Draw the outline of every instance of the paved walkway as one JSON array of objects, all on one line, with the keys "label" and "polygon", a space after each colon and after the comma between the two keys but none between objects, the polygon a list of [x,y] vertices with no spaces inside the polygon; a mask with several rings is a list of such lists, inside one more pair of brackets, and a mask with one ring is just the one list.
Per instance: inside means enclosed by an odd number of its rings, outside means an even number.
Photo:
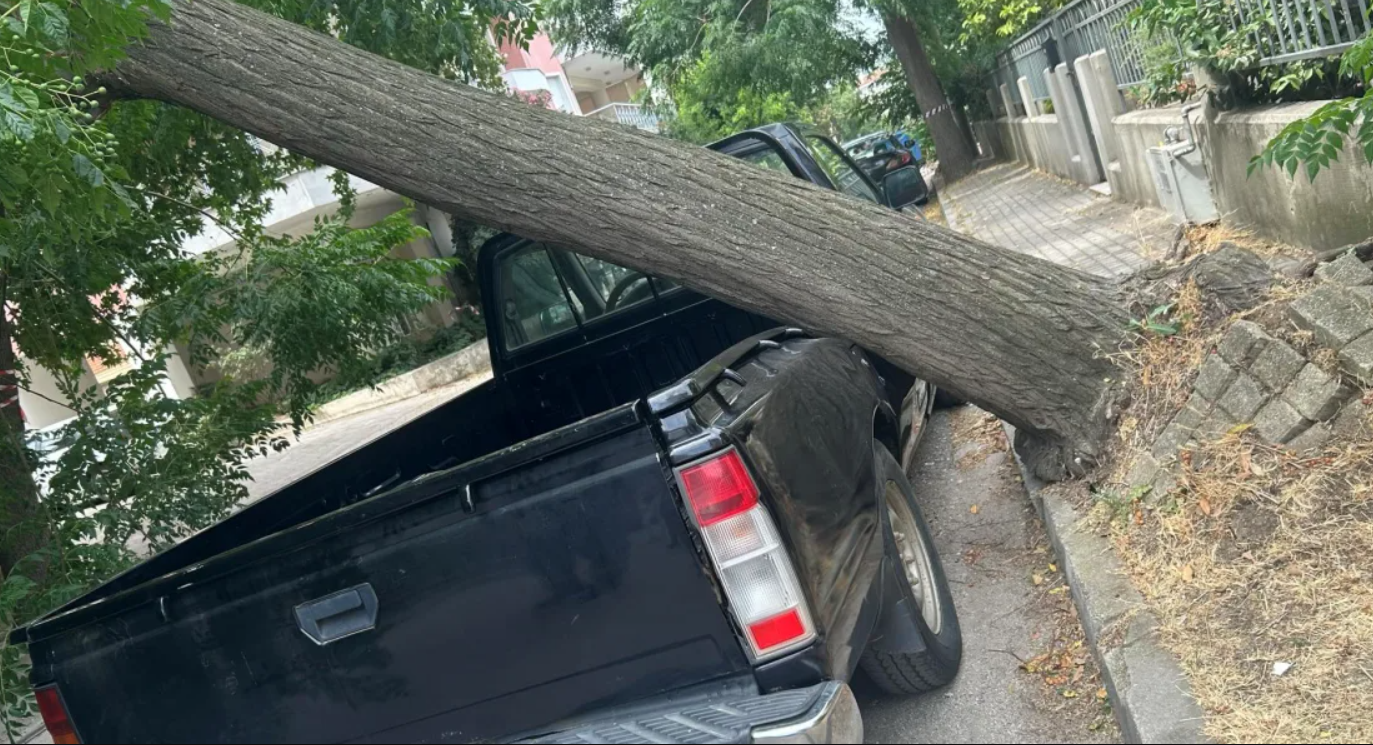
[{"label": "paved walkway", "polygon": [[1167,216],[1159,210],[1139,208],[1098,195],[1083,187],[1031,169],[1021,164],[1003,163],[983,169],[944,189],[941,196],[950,225],[985,241],[1102,276],[1115,276],[1130,273],[1163,256],[1174,229]]}]

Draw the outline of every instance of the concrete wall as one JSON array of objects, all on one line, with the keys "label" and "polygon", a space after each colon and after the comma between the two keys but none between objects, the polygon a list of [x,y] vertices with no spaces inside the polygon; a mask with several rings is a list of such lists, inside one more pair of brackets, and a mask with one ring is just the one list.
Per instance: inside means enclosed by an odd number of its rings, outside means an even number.
[{"label": "concrete wall", "polygon": [[491,361],[486,338],[482,339],[459,351],[382,382],[376,387],[359,390],[324,404],[315,411],[316,424],[385,405],[475,377],[489,377],[491,373]]},{"label": "concrete wall", "polygon": [[1250,228],[1266,237],[1319,251],[1335,248],[1373,236],[1373,169],[1349,141],[1329,170],[1323,169],[1312,184],[1301,171],[1296,178],[1289,178],[1284,170],[1270,167],[1247,175],[1248,162],[1289,122],[1308,115],[1325,103],[1320,101],[1263,107],[1241,112],[1220,113],[1211,116],[1199,135],[1211,177],[1217,205],[1224,218],[1234,224]]},{"label": "concrete wall", "polygon": [[[1033,167],[1069,179],[1076,178],[1065,128],[1055,114],[1030,117],[1004,118],[992,123],[980,122],[973,128],[981,135],[986,132],[991,143],[983,141],[983,146],[991,149],[999,159],[1016,160],[1027,163]],[[993,131],[998,134],[994,137],[989,136]]]},{"label": "concrete wall", "polygon": [[1108,165],[1106,174],[1114,198],[1139,205],[1160,207],[1153,175],[1148,166],[1147,155],[1148,148],[1161,144],[1164,138],[1164,131],[1169,127],[1183,128],[1179,106],[1129,112],[1114,118],[1112,122],[1120,152],[1120,158]]}]

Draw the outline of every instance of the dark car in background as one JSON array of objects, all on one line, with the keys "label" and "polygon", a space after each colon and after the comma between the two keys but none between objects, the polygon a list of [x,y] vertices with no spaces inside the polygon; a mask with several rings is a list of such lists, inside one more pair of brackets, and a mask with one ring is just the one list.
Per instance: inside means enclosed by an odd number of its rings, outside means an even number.
[{"label": "dark car in background", "polygon": [[912,148],[903,147],[898,136],[883,132],[868,135],[844,143],[843,148],[846,154],[853,159],[860,169],[875,181],[882,182],[894,173],[907,169],[914,173],[903,173],[902,179],[912,181],[904,187],[918,189],[920,195],[915,204],[924,205],[929,200],[929,188],[919,170],[920,158],[918,143]]}]

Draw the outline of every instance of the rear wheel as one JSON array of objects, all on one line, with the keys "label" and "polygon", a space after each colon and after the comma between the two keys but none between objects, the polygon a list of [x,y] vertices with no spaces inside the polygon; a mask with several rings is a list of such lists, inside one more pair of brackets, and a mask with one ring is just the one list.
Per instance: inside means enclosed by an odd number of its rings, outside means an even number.
[{"label": "rear wheel", "polygon": [[888,557],[897,564],[903,581],[902,589],[910,607],[918,610],[911,618],[927,648],[917,653],[887,652],[869,648],[861,659],[862,668],[879,687],[890,693],[910,694],[926,692],[947,684],[955,677],[961,663],[962,637],[949,586],[922,514],[914,500],[911,486],[895,460],[885,448],[875,445],[877,465],[888,528]]}]

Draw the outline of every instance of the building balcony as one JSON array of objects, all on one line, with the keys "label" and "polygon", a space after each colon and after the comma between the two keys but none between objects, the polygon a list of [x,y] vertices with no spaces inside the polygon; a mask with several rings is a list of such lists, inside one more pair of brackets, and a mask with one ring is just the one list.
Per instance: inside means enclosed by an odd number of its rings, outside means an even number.
[{"label": "building balcony", "polygon": [[588,116],[613,121],[655,133],[659,132],[659,120],[658,116],[641,105],[629,103],[611,103],[584,114]]}]

